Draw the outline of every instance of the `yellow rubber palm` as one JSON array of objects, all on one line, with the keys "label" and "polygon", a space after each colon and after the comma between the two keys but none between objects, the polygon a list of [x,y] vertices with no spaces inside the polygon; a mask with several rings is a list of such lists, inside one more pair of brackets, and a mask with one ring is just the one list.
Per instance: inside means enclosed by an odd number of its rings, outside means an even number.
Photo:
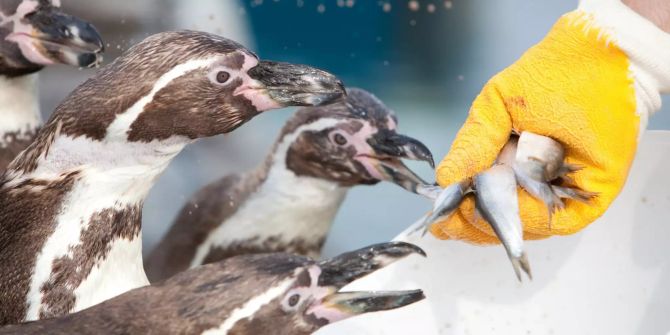
[{"label": "yellow rubber palm", "polygon": [[[587,204],[567,199],[565,208],[553,214],[550,224],[546,205],[519,188],[519,205],[526,239],[541,239],[557,234],[563,235],[577,232],[603,214],[621,190],[624,184],[636,151],[640,130],[646,123],[646,111],[642,119],[639,112],[650,106],[641,106],[640,92],[631,65],[635,65],[607,31],[598,27],[591,15],[580,10],[563,15],[543,41],[529,50],[514,64],[490,80],[472,105],[469,116],[448,153],[437,169],[437,181],[443,187],[472,177],[491,166],[512,132],[528,131],[553,138],[566,147],[566,161],[584,167],[572,175],[578,188],[599,194]],[[468,197],[451,217],[432,226],[430,230],[437,238],[464,240],[475,243],[498,243],[497,238],[488,224],[474,214],[474,200]]]}]

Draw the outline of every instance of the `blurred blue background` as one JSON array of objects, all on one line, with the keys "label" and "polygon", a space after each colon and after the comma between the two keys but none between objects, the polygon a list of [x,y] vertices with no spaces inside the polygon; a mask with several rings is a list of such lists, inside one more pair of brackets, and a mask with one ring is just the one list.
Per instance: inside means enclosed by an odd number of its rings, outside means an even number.
[{"label": "blurred blue background", "polygon": [[[68,11],[94,22],[107,42],[106,62],[110,61],[129,46],[150,34],[170,29],[189,29],[204,30],[238,40],[257,52],[262,58],[310,64],[337,74],[347,85],[364,88],[374,93],[398,114],[401,131],[426,143],[438,161],[445,155],[456,132],[464,120],[471,102],[490,77],[516,60],[524,51],[542,38],[560,15],[577,7],[577,0],[453,0],[449,1],[305,0],[180,0],[112,1],[65,0],[63,5]],[[169,226],[177,211],[192,193],[204,185],[229,173],[247,170],[263,160],[283,123],[294,111],[282,110],[263,114],[232,134],[203,140],[187,148],[170,166],[151,193],[144,210],[144,230],[145,252],[149,251]],[[324,253],[330,255],[371,243],[390,239],[430,208],[428,202],[393,185],[382,184],[372,187],[358,187],[351,190],[338,215]],[[78,84],[92,74],[91,70],[74,71],[65,67],[48,68],[41,79],[43,109],[45,116]],[[650,129],[670,129],[670,111],[662,111],[651,118]],[[425,179],[433,181],[432,171],[426,165],[409,163]]]}]

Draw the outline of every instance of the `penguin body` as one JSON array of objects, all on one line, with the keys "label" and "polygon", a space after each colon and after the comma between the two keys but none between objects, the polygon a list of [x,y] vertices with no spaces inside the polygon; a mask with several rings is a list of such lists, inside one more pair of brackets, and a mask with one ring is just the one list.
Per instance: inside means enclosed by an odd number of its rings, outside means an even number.
[{"label": "penguin body", "polygon": [[[353,186],[375,184],[385,179],[407,188],[406,181],[411,180],[419,183],[420,179],[401,163],[400,158],[422,159],[433,163],[430,151],[419,141],[396,133],[397,121],[392,111],[370,93],[360,89],[348,89],[348,95],[344,100],[325,106],[300,110],[285,125],[271,152],[259,167],[245,174],[227,176],[199,190],[182,209],[168,233],[147,258],[146,266],[150,281],[162,279],[189,268],[242,254],[253,253],[286,252],[318,258],[326,237],[348,190]],[[387,166],[393,166],[392,173],[386,173]]]},{"label": "penguin body", "polygon": [[163,282],[136,289],[82,311],[61,317],[0,328],[0,334],[219,334],[255,335],[260,334],[292,335],[311,334],[323,326],[365,313],[389,310],[403,307],[424,299],[423,291],[419,290],[373,292],[338,292],[346,285],[413,254],[425,255],[421,249],[403,242],[390,242],[367,247],[319,262],[300,256],[281,253],[246,255],[229,258],[224,261],[206,265],[183,272]]},{"label": "penguin body", "polygon": [[230,132],[262,111],[295,104],[318,104],[327,102],[342,95],[341,83],[332,75],[305,66],[259,61],[256,55],[237,43],[215,35],[191,31],[159,33],[136,45],[72,92],[56,110],[31,144],[9,166],[0,183],[0,264],[0,320],[2,324],[52,317],[83,309],[133,288],[148,284],[141,259],[141,207],[150,189],[172,159],[188,144],[199,138]]}]

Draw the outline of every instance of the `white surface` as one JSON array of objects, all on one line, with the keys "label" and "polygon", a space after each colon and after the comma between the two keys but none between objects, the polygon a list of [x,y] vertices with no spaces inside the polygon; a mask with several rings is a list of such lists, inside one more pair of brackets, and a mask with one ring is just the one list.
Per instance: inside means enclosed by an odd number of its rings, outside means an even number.
[{"label": "white surface", "polygon": [[648,131],[643,138],[626,187],[606,215],[583,231],[575,235],[526,243],[535,280],[518,284],[502,247],[479,247],[452,241],[438,241],[431,237],[406,239],[423,247],[429,255],[428,259],[413,258],[390,267],[352,285],[347,289],[395,289],[420,287],[425,290],[428,300],[400,310],[357,317],[323,328],[318,334],[545,334],[666,334],[670,329],[670,318],[666,317],[670,306],[670,247],[667,241],[669,236],[670,190],[667,174],[670,169],[670,132]]}]

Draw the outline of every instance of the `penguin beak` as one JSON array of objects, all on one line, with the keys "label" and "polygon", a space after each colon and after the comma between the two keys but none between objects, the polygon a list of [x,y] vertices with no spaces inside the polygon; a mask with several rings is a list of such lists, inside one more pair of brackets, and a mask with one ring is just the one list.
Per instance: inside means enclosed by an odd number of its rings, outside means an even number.
[{"label": "penguin beak", "polygon": [[362,154],[357,157],[374,177],[394,183],[411,192],[416,193],[419,186],[427,184],[400,160],[405,159],[425,161],[433,168],[435,167],[432,154],[428,148],[421,142],[413,138],[404,135],[398,134],[393,131],[384,129],[377,132],[372,137],[368,139],[368,143],[373,150],[373,154]]},{"label": "penguin beak", "polygon": [[76,17],[62,13],[58,8],[50,6],[26,15],[24,20],[27,24],[7,36],[6,40],[17,43],[23,55],[31,62],[40,65],[47,65],[59,63],[82,67],[90,67],[98,65],[102,60],[102,53],[104,49],[103,42],[98,32],[91,24]]},{"label": "penguin beak", "polygon": [[375,245],[344,254],[328,260],[323,261],[318,264],[322,271],[318,283],[319,287],[324,288],[333,293],[329,294],[308,308],[306,314],[312,314],[318,318],[325,318],[331,323],[364,313],[389,310],[403,307],[422,300],[426,297],[422,290],[386,291],[337,292],[348,284],[413,254],[418,254],[425,257],[425,252],[417,246],[403,242],[390,242]]},{"label": "penguin beak", "polygon": [[341,81],[336,77],[329,73],[309,66],[286,63],[267,61],[260,61],[257,65],[248,71],[249,76],[257,81],[262,85],[262,89],[279,107],[298,106],[318,106],[330,103],[346,95],[344,87]]}]

